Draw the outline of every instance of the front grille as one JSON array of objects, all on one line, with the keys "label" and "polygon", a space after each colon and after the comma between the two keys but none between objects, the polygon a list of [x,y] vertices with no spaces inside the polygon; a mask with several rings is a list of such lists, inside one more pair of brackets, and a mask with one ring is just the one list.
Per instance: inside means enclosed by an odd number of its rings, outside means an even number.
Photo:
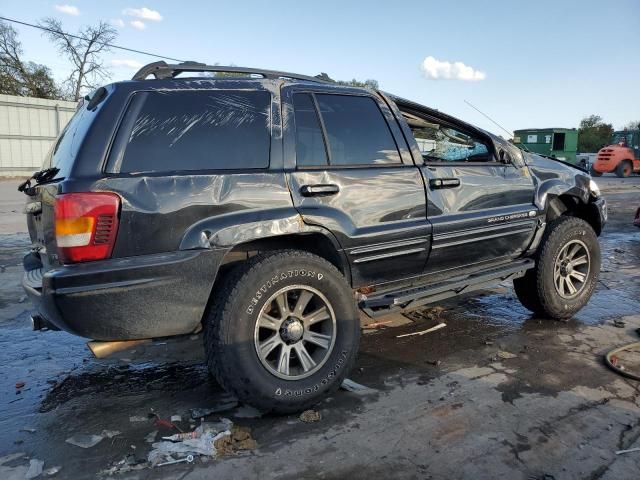
[{"label": "front grille", "polygon": [[97,220],[96,231],[94,240],[94,244],[105,244],[109,243],[111,238],[114,226],[114,219],[113,215],[99,215]]}]

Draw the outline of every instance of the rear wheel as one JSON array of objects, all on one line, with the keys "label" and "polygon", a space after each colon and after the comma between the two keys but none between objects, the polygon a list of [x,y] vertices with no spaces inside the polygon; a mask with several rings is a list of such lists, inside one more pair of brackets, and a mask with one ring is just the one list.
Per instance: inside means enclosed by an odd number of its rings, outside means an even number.
[{"label": "rear wheel", "polygon": [[514,289],[523,306],[536,314],[558,319],[568,319],[583,307],[589,300],[597,283],[600,269],[600,247],[595,233],[590,225],[582,219],[571,217],[560,217],[549,224],[543,238],[536,261],[536,267],[528,272],[524,277],[514,280]]},{"label": "rear wheel", "polygon": [[351,289],[344,277],[333,265],[321,258],[305,252],[290,250],[258,255],[239,267],[223,280],[224,287],[215,295],[212,312],[206,322],[205,349],[209,368],[222,386],[243,401],[265,411],[284,413],[301,410],[313,405],[326,394],[338,388],[355,360],[360,338],[359,316]]},{"label": "rear wheel", "polygon": [[633,170],[631,161],[626,160],[622,162],[616,167],[616,174],[618,177],[625,178],[629,177],[631,175]]}]

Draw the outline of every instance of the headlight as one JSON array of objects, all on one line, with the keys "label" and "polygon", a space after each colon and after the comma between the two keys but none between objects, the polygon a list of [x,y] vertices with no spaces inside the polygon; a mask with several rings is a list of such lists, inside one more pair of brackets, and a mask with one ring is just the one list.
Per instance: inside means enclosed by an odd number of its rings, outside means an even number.
[{"label": "headlight", "polygon": [[589,187],[590,191],[595,197],[599,197],[601,194],[600,190],[596,182],[592,179],[591,179],[589,183]]}]

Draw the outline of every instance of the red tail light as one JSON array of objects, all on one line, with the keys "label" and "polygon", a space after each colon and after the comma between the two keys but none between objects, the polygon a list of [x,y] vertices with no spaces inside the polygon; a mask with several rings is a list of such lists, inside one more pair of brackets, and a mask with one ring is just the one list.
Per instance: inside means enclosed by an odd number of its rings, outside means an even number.
[{"label": "red tail light", "polygon": [[118,228],[118,214],[120,203],[120,197],[114,193],[92,192],[90,193],[73,193],[58,195],[55,202],[55,232],[59,258],[64,263],[72,263],[105,259],[111,256]]}]

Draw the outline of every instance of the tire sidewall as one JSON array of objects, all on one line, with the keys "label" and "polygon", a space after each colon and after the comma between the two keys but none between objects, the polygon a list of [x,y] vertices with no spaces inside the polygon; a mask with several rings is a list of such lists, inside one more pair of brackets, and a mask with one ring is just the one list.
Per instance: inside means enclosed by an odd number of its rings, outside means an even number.
[{"label": "tire sidewall", "polygon": [[[290,262],[279,261],[282,257],[261,263],[260,268],[251,269],[241,280],[242,287],[231,300],[230,317],[222,320],[232,323],[222,347],[227,350],[225,358],[232,361],[234,370],[244,377],[242,381],[249,395],[257,400],[270,399],[280,404],[280,409],[306,403],[337,387],[351,365],[356,355],[360,337],[359,318],[351,290],[342,276],[334,269],[310,256],[292,256]],[[284,287],[294,285],[310,286],[323,293],[331,305],[336,317],[336,337],[330,356],[318,370],[308,377],[297,380],[282,379],[269,372],[259,359],[254,342],[255,326],[262,308],[272,295]]]},{"label": "tire sidewall", "polygon": [[[541,268],[538,278],[538,287],[546,311],[559,318],[571,316],[584,306],[590,299],[599,278],[601,259],[600,247],[594,231],[587,223],[580,219],[573,218],[560,222],[553,226],[542,256],[539,260]],[[583,289],[576,297],[568,299],[563,297],[556,291],[554,279],[554,266],[556,258],[564,246],[571,240],[581,240],[587,247],[590,257],[590,266],[586,284]]]}]

